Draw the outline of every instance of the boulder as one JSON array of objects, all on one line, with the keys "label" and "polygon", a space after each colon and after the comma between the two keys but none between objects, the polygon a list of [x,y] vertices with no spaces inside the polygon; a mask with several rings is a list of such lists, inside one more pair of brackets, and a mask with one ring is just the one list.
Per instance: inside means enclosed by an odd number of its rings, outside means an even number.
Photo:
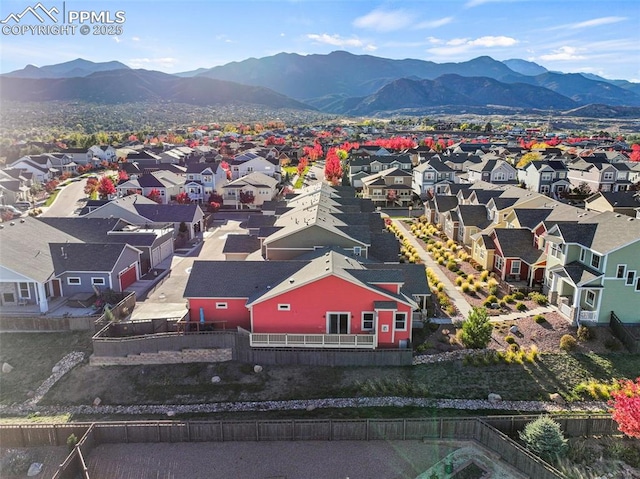
[{"label": "boulder", "polygon": [[519,329],[517,325],[512,325],[509,330],[511,334],[517,334],[519,331]]},{"label": "boulder", "polygon": [[263,367],[259,365],[255,365],[254,367],[254,371],[255,373],[259,373],[263,371]]},{"label": "boulder", "polygon": [[566,404],[566,402],[564,398],[558,393],[551,393],[549,396],[550,400],[555,403],[560,404]]},{"label": "boulder", "polygon": [[316,406],[312,404],[311,404],[306,407],[307,412],[308,411],[312,411],[316,409]]},{"label": "boulder", "polygon": [[493,403],[502,401],[502,397],[498,394],[494,393],[490,393],[488,396],[488,401]]},{"label": "boulder", "polygon": [[168,411],[167,411],[166,415],[169,417],[174,417],[176,413],[174,412],[176,411],[170,410]]},{"label": "boulder", "polygon": [[9,373],[15,368],[8,363],[6,362],[2,364],[2,368],[1,369],[2,373]]},{"label": "boulder", "polygon": [[215,384],[215,383],[219,383],[221,382],[221,378],[218,376],[214,376],[211,378],[211,382]]},{"label": "boulder", "polygon": [[27,472],[27,477],[32,477],[38,475],[41,471],[43,467],[43,463],[32,463],[29,468]]},{"label": "boulder", "polygon": [[93,406],[96,407],[100,405],[102,401],[100,397],[96,397],[93,401]]},{"label": "boulder", "polygon": [[51,371],[53,375],[54,374],[55,374],[59,372],[61,368],[60,367],[57,363],[52,369]]}]

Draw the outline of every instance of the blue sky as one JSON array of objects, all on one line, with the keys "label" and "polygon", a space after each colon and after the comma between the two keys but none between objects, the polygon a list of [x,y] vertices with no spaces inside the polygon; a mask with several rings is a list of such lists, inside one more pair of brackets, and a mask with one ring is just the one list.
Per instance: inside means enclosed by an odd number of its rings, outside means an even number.
[{"label": "blue sky", "polygon": [[[0,41],[0,73],[21,69],[28,63],[41,66],[82,58],[96,62],[118,60],[130,66],[172,73],[210,67],[253,57],[258,58],[284,52],[303,54],[325,54],[335,50],[393,58],[412,58],[439,62],[460,62],[485,54],[499,60],[520,58],[537,62],[551,70],[594,73],[606,77],[640,82],[640,0],[472,0],[372,1],[368,0],[320,1],[305,0],[271,1],[261,0],[155,1],[100,0],[82,1],[66,0],[64,11],[109,11],[112,19],[117,11],[123,11],[125,19],[119,35],[62,35],[2,34]],[[3,0],[0,6],[0,19],[4,20],[12,13],[18,14],[38,2]],[[63,0],[40,0],[45,8],[63,10]],[[19,24],[38,24],[30,13],[22,18]],[[17,24],[12,18],[1,26]]]}]

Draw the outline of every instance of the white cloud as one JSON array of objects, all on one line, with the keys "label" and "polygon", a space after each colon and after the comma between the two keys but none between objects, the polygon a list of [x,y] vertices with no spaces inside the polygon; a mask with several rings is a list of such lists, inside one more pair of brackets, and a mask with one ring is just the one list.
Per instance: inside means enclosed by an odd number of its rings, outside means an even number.
[{"label": "white cloud", "polygon": [[568,46],[563,46],[547,54],[541,55],[538,59],[545,61],[564,61],[583,60],[587,58],[585,56],[580,54],[580,50],[576,48]]},{"label": "white cloud", "polygon": [[427,42],[431,44],[443,44],[444,42],[444,40],[439,39],[435,37],[430,37],[427,37]]},{"label": "white cloud", "polygon": [[439,56],[450,56],[459,55],[477,50],[510,47],[519,43],[519,41],[511,37],[501,36],[484,36],[476,39],[462,38],[456,38],[445,41],[430,37],[430,43],[441,46],[432,47],[427,50],[431,54]]},{"label": "white cloud", "polygon": [[373,51],[378,48],[374,45],[356,37],[344,38],[337,34],[331,35],[325,33],[323,34],[307,34],[307,38],[318,43],[326,44],[339,47],[351,47],[362,48],[368,51]]},{"label": "white cloud", "polygon": [[408,27],[414,22],[415,16],[404,10],[389,10],[377,9],[361,17],[357,18],[353,21],[353,25],[359,28],[370,29],[381,32],[389,32]]},{"label": "white cloud", "polygon": [[608,16],[610,17],[603,17],[590,20],[569,25],[569,28],[576,29],[586,28],[616,23],[624,21],[628,18],[622,17]]},{"label": "white cloud", "polygon": [[136,42],[140,41],[140,38],[136,36],[135,36],[131,38],[131,40]]},{"label": "white cloud", "polygon": [[115,36],[111,38],[113,38],[113,39],[116,43],[120,43],[122,41],[119,37]]},{"label": "white cloud", "polygon": [[510,1],[508,0],[470,0],[463,6],[466,8],[471,8],[485,4],[490,3],[501,3],[505,1]]},{"label": "white cloud", "polygon": [[171,68],[175,66],[178,61],[176,58],[168,57],[161,57],[157,58],[139,58],[129,59],[127,63],[132,68]]},{"label": "white cloud", "polygon": [[444,17],[440,19],[428,21],[420,22],[414,27],[418,29],[437,28],[446,25],[452,22],[455,18],[450,16],[451,17]]}]

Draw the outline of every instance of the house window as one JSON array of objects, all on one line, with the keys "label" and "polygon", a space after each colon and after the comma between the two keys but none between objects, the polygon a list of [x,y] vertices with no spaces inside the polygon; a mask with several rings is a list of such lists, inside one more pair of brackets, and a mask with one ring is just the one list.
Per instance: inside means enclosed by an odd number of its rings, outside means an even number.
[{"label": "house window", "polygon": [[291,309],[291,308],[290,304],[278,304],[278,311],[290,311]]},{"label": "house window", "polygon": [[552,242],[550,248],[551,256],[552,256],[556,258],[561,258],[562,254],[562,245],[553,243]]},{"label": "house window", "polygon": [[91,284],[94,285],[105,285],[105,278],[101,277],[92,277],[91,280]]},{"label": "house window", "polygon": [[495,257],[494,264],[496,269],[500,271],[502,271],[503,265],[503,258],[500,256],[496,255]]},{"label": "house window", "polygon": [[586,304],[593,307],[595,304],[595,296],[596,296],[594,292],[590,290],[588,290],[586,294],[586,296],[585,300]]},{"label": "house window", "polygon": [[401,177],[395,177],[394,180],[394,184],[403,184],[403,178]]},{"label": "house window", "polygon": [[499,171],[495,173],[494,177],[494,181],[504,181],[506,178],[504,172]]},{"label": "house window", "polygon": [[68,277],[67,280],[67,284],[70,285],[81,285],[81,278],[79,277]]},{"label": "house window", "polygon": [[224,302],[216,302],[216,309],[228,309],[228,303]]},{"label": "house window", "polygon": [[355,256],[360,256],[361,254],[361,248],[362,247],[357,246],[353,247],[353,252]]},{"label": "house window", "polygon": [[403,312],[402,313],[396,312],[394,318],[394,326],[395,330],[406,330],[407,326],[407,314]]},{"label": "house window", "polygon": [[511,262],[511,274],[514,275],[519,275],[520,273],[521,264],[520,260],[515,260]]},{"label": "house window", "polygon": [[628,271],[626,277],[625,285],[630,286],[628,285],[633,285],[635,277],[635,271]]},{"label": "house window", "polygon": [[584,263],[586,258],[586,249],[582,248],[581,247],[580,257],[580,261]]},{"label": "house window", "polygon": [[635,290],[636,292],[640,292],[640,278],[639,276],[636,280]]},{"label": "house window", "polygon": [[430,172],[425,172],[424,175],[424,179],[427,180],[433,180],[434,178],[434,173]]},{"label": "house window", "polygon": [[614,173],[609,171],[608,171],[604,173],[603,178],[605,180],[613,180],[614,176]]},{"label": "house window", "polygon": [[601,260],[601,257],[598,255],[594,253],[592,253],[591,266],[595,268],[595,269],[599,269]]},{"label": "house window", "polygon": [[374,322],[375,314],[372,312],[363,312],[362,315],[362,323],[361,327],[362,331],[370,331],[374,329]]},{"label": "house window", "polygon": [[29,287],[28,283],[22,282],[20,284],[19,282],[19,287],[20,297],[26,299],[30,299],[30,294]]},{"label": "house window", "polygon": [[550,188],[549,185],[541,185],[540,188],[540,193],[543,194],[547,194],[550,192]]},{"label": "house window", "polygon": [[625,276],[626,269],[626,265],[618,265],[617,268],[616,278],[619,279],[623,279]]},{"label": "house window", "polygon": [[541,176],[541,180],[544,181],[550,181],[551,179],[551,174],[549,173],[543,173]]}]

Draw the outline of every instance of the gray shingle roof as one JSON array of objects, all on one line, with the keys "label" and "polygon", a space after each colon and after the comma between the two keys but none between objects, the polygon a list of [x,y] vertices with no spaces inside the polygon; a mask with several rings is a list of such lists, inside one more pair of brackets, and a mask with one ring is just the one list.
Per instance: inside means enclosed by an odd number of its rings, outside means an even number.
[{"label": "gray shingle roof", "polygon": [[257,236],[236,234],[228,234],[223,249],[223,253],[251,253],[260,250],[260,241]]},{"label": "gray shingle roof", "polygon": [[135,204],[134,206],[137,213],[145,218],[149,219],[151,222],[166,223],[193,222],[199,207],[195,204]]},{"label": "gray shingle roof", "polygon": [[534,264],[544,253],[533,246],[533,233],[527,229],[497,228],[494,231],[496,239],[504,257],[509,258],[519,258],[529,264]]},{"label": "gray shingle roof", "polygon": [[111,272],[123,251],[127,246],[122,243],[103,244],[85,243],[50,243],[50,250],[53,261],[55,273],[59,275],[65,272]]}]

